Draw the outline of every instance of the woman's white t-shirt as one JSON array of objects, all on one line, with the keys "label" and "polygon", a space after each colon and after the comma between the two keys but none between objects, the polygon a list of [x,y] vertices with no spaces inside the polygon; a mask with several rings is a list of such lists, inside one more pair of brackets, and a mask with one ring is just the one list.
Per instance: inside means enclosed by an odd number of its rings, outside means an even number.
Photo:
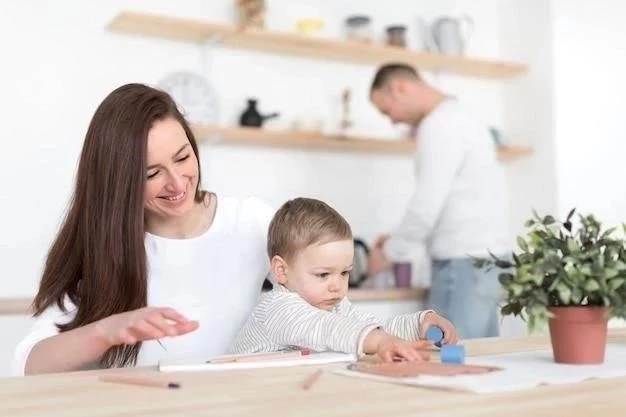
[{"label": "woman's white t-shirt", "polygon": [[[269,262],[266,250],[267,229],[275,211],[255,198],[239,199],[219,196],[215,216],[211,227],[202,235],[188,239],[169,239],[146,233],[145,244],[148,268],[148,305],[172,307],[188,318],[199,320],[199,328],[188,334],[172,338],[143,342],[138,358],[137,366],[147,366],[155,365],[162,359],[185,356],[211,356],[225,353],[256,304],[260,295],[262,284],[269,271]],[[68,312],[64,313],[55,305],[36,318],[32,330],[17,346],[13,362],[13,374],[23,375],[27,358],[34,345],[44,339],[58,334],[56,323],[70,321],[75,313],[75,307],[67,300]]]}]

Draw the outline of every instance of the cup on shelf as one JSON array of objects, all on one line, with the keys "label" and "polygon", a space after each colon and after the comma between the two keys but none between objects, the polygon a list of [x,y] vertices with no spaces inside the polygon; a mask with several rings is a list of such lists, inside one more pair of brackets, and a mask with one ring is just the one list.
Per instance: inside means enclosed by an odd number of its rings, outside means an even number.
[{"label": "cup on shelf", "polygon": [[370,16],[360,15],[355,15],[345,18],[345,27],[346,37],[348,40],[366,43],[371,43],[373,39],[372,30],[372,22]]},{"label": "cup on shelf", "polygon": [[406,32],[407,28],[403,25],[394,25],[386,27],[387,38],[387,42],[386,40],[387,45],[405,48],[407,45],[406,36]]},{"label": "cup on shelf", "polygon": [[320,118],[303,116],[295,118],[292,122],[292,129],[299,131],[314,132],[321,134],[324,128],[324,121]]},{"label": "cup on shelf", "polygon": [[412,262],[397,262],[393,264],[393,270],[396,288],[410,288],[412,283]]},{"label": "cup on shelf", "polygon": [[321,19],[311,18],[303,18],[296,21],[296,26],[297,32],[303,35],[312,36],[319,35],[320,31],[324,25],[324,23]]}]

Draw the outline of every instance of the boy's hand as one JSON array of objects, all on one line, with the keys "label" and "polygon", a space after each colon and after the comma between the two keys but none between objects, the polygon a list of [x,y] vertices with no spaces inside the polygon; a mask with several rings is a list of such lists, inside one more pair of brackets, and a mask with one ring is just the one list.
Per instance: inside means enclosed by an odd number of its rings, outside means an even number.
[{"label": "boy's hand", "polygon": [[412,362],[415,361],[429,361],[430,356],[426,350],[432,347],[432,343],[425,341],[408,341],[392,336],[387,336],[380,341],[376,352],[383,362],[392,362],[397,359],[401,359]]},{"label": "boy's hand", "polygon": [[428,329],[432,326],[437,326],[441,328],[443,332],[444,336],[443,343],[448,344],[456,344],[458,341],[458,334],[456,329],[452,323],[448,320],[433,311],[426,313],[420,325],[419,329],[419,333],[420,337],[425,338],[426,333]]}]

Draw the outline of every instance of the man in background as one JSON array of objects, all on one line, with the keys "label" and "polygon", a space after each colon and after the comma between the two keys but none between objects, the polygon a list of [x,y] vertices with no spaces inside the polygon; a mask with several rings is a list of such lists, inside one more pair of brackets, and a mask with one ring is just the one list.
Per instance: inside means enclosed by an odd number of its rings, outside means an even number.
[{"label": "man in background", "polygon": [[468,113],[459,102],[426,84],[415,69],[405,64],[387,64],[378,69],[371,87],[370,98],[375,107],[395,123],[406,123],[416,131],[415,172],[415,188],[405,213],[394,231],[377,239],[373,246],[368,264],[369,273],[373,274],[391,267],[393,262],[406,260],[421,243],[425,244],[431,257],[432,275],[428,306],[449,319],[457,328],[462,339],[499,336],[498,302],[501,294],[496,270],[488,272],[474,268],[471,256],[488,256],[488,252],[506,256],[510,250],[508,231],[508,198],[504,173],[498,161],[493,141],[487,128]]}]

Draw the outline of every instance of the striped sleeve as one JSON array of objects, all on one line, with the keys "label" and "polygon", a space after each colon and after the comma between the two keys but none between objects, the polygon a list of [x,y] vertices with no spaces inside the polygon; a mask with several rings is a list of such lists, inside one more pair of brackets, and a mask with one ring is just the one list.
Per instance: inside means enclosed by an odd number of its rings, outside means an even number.
[{"label": "striped sleeve", "polygon": [[[421,312],[399,315],[395,316],[381,322],[382,326],[382,330],[389,334],[406,340],[413,341],[420,339],[419,328],[424,314],[432,310],[419,311]],[[341,312],[349,317],[353,317],[359,320],[368,321],[378,320],[372,314],[359,310],[345,297],[339,306]]]},{"label": "striped sleeve", "polygon": [[283,292],[265,300],[257,318],[262,327],[261,332],[274,344],[284,346],[295,346],[308,348],[317,351],[330,351],[361,354],[360,349],[362,341],[369,332],[379,326],[378,320],[358,319],[333,312],[322,310],[312,306],[296,294]]}]

